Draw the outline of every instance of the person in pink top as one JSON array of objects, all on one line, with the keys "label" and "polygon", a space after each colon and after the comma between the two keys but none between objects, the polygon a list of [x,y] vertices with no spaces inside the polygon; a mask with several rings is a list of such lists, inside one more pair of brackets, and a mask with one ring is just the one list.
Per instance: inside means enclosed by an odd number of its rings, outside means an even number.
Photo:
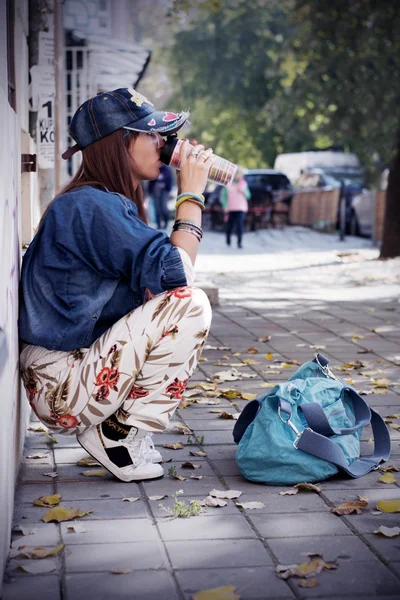
[{"label": "person in pink top", "polygon": [[245,216],[248,210],[248,200],[251,196],[249,188],[243,176],[243,171],[241,167],[238,168],[231,186],[222,190],[221,195],[221,203],[227,214],[227,221],[226,242],[230,247],[232,231],[236,228],[238,243],[238,248],[242,248],[242,241]]}]

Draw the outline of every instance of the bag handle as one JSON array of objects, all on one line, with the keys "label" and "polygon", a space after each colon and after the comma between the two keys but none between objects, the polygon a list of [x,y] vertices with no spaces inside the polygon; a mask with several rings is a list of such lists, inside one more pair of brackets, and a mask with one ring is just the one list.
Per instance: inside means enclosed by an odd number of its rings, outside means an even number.
[{"label": "bag handle", "polygon": [[340,435],[348,435],[354,433],[359,429],[368,425],[371,420],[371,410],[367,404],[358,394],[353,388],[344,388],[343,392],[348,393],[353,404],[355,419],[355,423],[352,427],[344,428],[332,428],[322,407],[317,403],[305,403],[299,406],[303,413],[310,428],[319,433],[325,436]]},{"label": "bag handle", "polygon": [[298,437],[294,444],[295,447],[308,453],[332,463],[338,466],[354,478],[358,478],[378,468],[381,462],[387,461],[390,456],[391,446],[390,435],[386,425],[382,417],[375,410],[371,409],[371,423],[374,440],[374,451],[371,456],[361,457],[350,465],[348,465],[343,451],[339,445],[327,437],[309,429],[305,429]]}]

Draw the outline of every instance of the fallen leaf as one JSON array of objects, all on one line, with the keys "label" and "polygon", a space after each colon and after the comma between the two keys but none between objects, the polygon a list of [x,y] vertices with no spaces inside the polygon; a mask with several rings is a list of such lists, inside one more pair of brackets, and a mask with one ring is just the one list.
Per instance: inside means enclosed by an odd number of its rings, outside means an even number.
[{"label": "fallen leaf", "polygon": [[395,472],[400,472],[400,468],[394,465],[390,464],[391,465],[379,467],[379,471],[384,472],[394,471]]},{"label": "fallen leaf", "polygon": [[222,412],[218,417],[218,418],[228,420],[233,420],[234,418],[235,417],[231,414],[226,412]]},{"label": "fallen leaf", "polygon": [[181,442],[177,442],[179,443],[171,444],[164,444],[163,447],[169,449],[175,450],[182,449],[184,448],[184,444]]},{"label": "fallen leaf", "polygon": [[265,356],[266,360],[273,360],[274,355],[272,354],[274,353],[267,353]]},{"label": "fallen leaf", "polygon": [[324,345],[309,345],[310,349],[318,350],[322,350],[326,349],[326,346]]},{"label": "fallen leaf", "polygon": [[50,443],[58,444],[58,440],[54,437],[47,432],[49,431],[44,431],[44,434],[47,439],[49,439]]},{"label": "fallen leaf", "polygon": [[353,513],[358,514],[362,514],[362,509],[368,509],[368,502],[362,501],[349,501],[341,504],[341,505],[331,509],[331,512],[338,515],[348,515]]},{"label": "fallen leaf", "polygon": [[379,534],[389,538],[393,537],[398,536],[400,535],[400,527],[391,527],[381,526],[377,529],[379,530],[374,531],[375,534]]},{"label": "fallen leaf", "polygon": [[386,418],[391,419],[397,419],[399,418],[399,414],[390,414],[392,415],[387,415]]},{"label": "fallen leaf", "polygon": [[189,451],[189,453],[191,456],[200,457],[205,457],[208,455],[205,452],[201,451]]},{"label": "fallen leaf", "polygon": [[53,549],[48,549],[41,547],[37,547],[33,549],[21,550],[20,551],[16,550],[17,554],[14,556],[23,556],[32,559],[44,559],[55,555],[63,549],[65,545],[61,544]]},{"label": "fallen leaf", "polygon": [[180,409],[184,409],[191,405],[192,403],[193,402],[187,399],[183,398],[180,402],[179,406],[177,407]]},{"label": "fallen leaf", "polygon": [[279,578],[287,580],[290,577],[308,578],[313,577],[318,574],[323,570],[332,570],[337,568],[337,563],[333,561],[328,563],[323,560],[322,556],[318,555],[313,555],[308,562],[304,562],[298,565],[278,565],[276,568],[276,572]]},{"label": "fallen leaf", "polygon": [[[395,423],[391,423],[390,422],[389,427],[395,430],[400,430],[400,424]],[[397,468],[396,470],[398,470]]]},{"label": "fallen leaf", "polygon": [[357,496],[358,500],[362,502],[366,502],[368,503],[369,501],[369,497],[358,495]]},{"label": "fallen leaf", "polygon": [[374,380],[373,383],[374,388],[386,388],[392,384],[394,382],[388,378],[380,378]]},{"label": "fallen leaf", "polygon": [[186,481],[186,477],[179,475],[175,473],[170,475],[171,479],[177,480],[180,481]]},{"label": "fallen leaf", "polygon": [[352,334],[352,336],[351,336],[353,340],[362,339],[364,339],[365,336],[357,334]]},{"label": "fallen leaf", "polygon": [[281,495],[294,495],[300,492],[313,492],[318,493],[322,492],[322,488],[320,486],[313,484],[305,482],[301,482],[303,483],[296,484],[293,488],[292,490],[285,491],[278,493]]},{"label": "fallen leaf", "polygon": [[208,359],[204,357],[200,357],[198,360],[198,362],[207,362],[208,360]]},{"label": "fallen leaf", "polygon": [[166,494],[163,495],[157,495],[149,496],[149,500],[154,501],[158,501],[163,499],[169,496]]},{"label": "fallen leaf", "polygon": [[56,506],[61,501],[61,497],[58,493],[53,495],[47,496],[43,496],[38,498],[33,501],[33,505],[43,507],[49,507]]},{"label": "fallen leaf", "polygon": [[362,349],[357,352],[357,354],[365,354],[372,353],[372,349]]},{"label": "fallen leaf", "polygon": [[113,574],[118,574],[116,575],[123,574],[128,574],[133,573],[133,569],[129,568],[124,568],[126,569],[115,569],[111,570],[112,575]]},{"label": "fallen leaf", "polygon": [[220,404],[220,400],[218,399],[214,400],[202,399],[195,399],[194,402],[199,404],[212,405],[216,405]]},{"label": "fallen leaf", "polygon": [[318,585],[318,581],[315,577],[314,579],[306,580],[308,579],[301,579],[299,582],[299,586],[303,588],[313,588],[317,586]]},{"label": "fallen leaf", "polygon": [[131,503],[136,502],[140,500],[140,497],[127,497],[122,499],[123,502],[129,502]]},{"label": "fallen leaf", "polygon": [[102,477],[110,475],[109,471],[104,469],[93,469],[81,472],[82,475],[88,477]]},{"label": "fallen leaf", "polygon": [[388,472],[389,473],[386,473],[380,477],[376,480],[385,484],[392,484],[396,483],[396,479],[394,475],[393,474]]},{"label": "fallen leaf", "polygon": [[201,507],[202,506],[215,507],[223,507],[227,505],[227,503],[224,499],[215,498],[210,495],[200,502]]},{"label": "fallen leaf", "polygon": [[266,336],[258,338],[257,339],[256,341],[263,342],[265,343],[270,341],[271,340],[271,336],[269,335],[267,336]]},{"label": "fallen leaf", "polygon": [[41,520],[47,523],[53,521],[60,522],[72,520],[76,518],[80,518],[93,512],[93,510],[87,511],[83,511],[79,509],[74,508],[68,509],[59,505],[58,507],[52,509],[45,513]]},{"label": "fallen leaf", "polygon": [[173,458],[172,460],[172,457],[167,459],[166,460],[163,456],[162,463],[167,463],[172,462]]},{"label": "fallen leaf", "polygon": [[238,498],[242,493],[241,491],[235,490],[222,491],[214,489],[208,494],[211,496],[218,498],[229,499]]},{"label": "fallen leaf", "polygon": [[220,414],[226,411],[223,410],[225,409],[212,409],[208,411],[211,413]]},{"label": "fallen leaf", "polygon": [[213,350],[226,351],[230,351],[231,349],[231,347],[223,346],[216,346],[208,345],[208,344],[204,346],[204,350]]},{"label": "fallen leaf", "polygon": [[56,563],[52,560],[43,560],[39,562],[31,562],[24,564],[19,564],[18,569],[24,572],[32,574],[40,574],[49,573],[57,569]]},{"label": "fallen leaf", "polygon": [[289,359],[286,361],[288,364],[295,365],[300,365],[300,362],[297,360],[293,359]]},{"label": "fallen leaf", "polygon": [[223,389],[221,395],[225,398],[230,400],[242,397],[242,393],[240,391],[227,388],[229,389]]},{"label": "fallen leaf", "polygon": [[30,431],[45,433],[47,430],[42,426],[34,427],[36,426],[29,426],[28,429]]},{"label": "fallen leaf", "polygon": [[184,435],[189,435],[193,434],[193,431],[186,426],[181,424],[175,424],[174,427],[175,430]]},{"label": "fallen leaf", "polygon": [[181,468],[185,468],[192,469],[196,470],[201,468],[201,464],[197,464],[187,461],[181,464]]},{"label": "fallen leaf", "polygon": [[88,532],[88,530],[84,525],[77,523],[75,523],[72,525],[67,526],[67,533],[75,533],[79,534]]},{"label": "fallen leaf", "polygon": [[223,586],[209,589],[198,592],[192,595],[192,600],[240,600],[240,595],[235,593],[236,587],[230,585]]},{"label": "fallen leaf", "polygon": [[101,466],[101,464],[97,462],[94,458],[88,455],[88,456],[81,459],[76,462],[77,466],[85,467],[86,466]]},{"label": "fallen leaf", "polygon": [[247,393],[241,392],[241,395],[242,399],[249,401],[254,400],[257,396],[257,394]]},{"label": "fallen leaf", "polygon": [[236,503],[236,506],[238,506],[242,508],[251,510],[256,509],[260,509],[265,507],[265,505],[263,502],[253,501],[248,501],[250,502]]},{"label": "fallen leaf", "polygon": [[[34,535],[38,530],[38,528],[36,527],[31,528],[25,527],[21,525],[18,525],[19,530],[22,534],[23,536]],[[17,527],[16,530],[18,530]]]},{"label": "fallen leaf", "polygon": [[234,357],[242,356],[241,355],[242,353],[241,352],[237,352],[231,355]]},{"label": "fallen leaf", "polygon": [[192,473],[191,475],[190,473],[190,479],[200,480],[204,478],[203,477],[202,475],[196,475]]},{"label": "fallen leaf", "polygon": [[37,459],[48,458],[48,454],[46,453],[35,453],[37,454],[32,454],[26,455],[26,458],[29,459]]},{"label": "fallen leaf", "polygon": [[376,507],[381,511],[389,513],[395,513],[400,512],[400,500],[380,500],[379,502],[378,500]]},{"label": "fallen leaf", "polygon": [[204,390],[203,388],[192,388],[194,389],[187,390],[184,392],[184,396],[185,398],[189,398],[193,397],[197,395],[202,395],[202,394]]},{"label": "fallen leaf", "polygon": [[255,347],[251,347],[247,349],[247,353],[251,354],[255,354],[259,352],[258,351]]},{"label": "fallen leaf", "polygon": [[259,384],[260,389],[261,388],[266,389],[270,389],[274,387],[275,387],[276,384],[275,383],[265,382],[261,384]]},{"label": "fallen leaf", "polygon": [[283,362],[279,364],[280,367],[286,369],[291,369],[292,367],[292,365],[287,362]]},{"label": "fallen leaf", "polygon": [[243,363],[247,365],[255,365],[260,364],[259,362],[253,359],[243,359]]},{"label": "fallen leaf", "polygon": [[279,495],[285,496],[286,495],[294,495],[298,494],[299,489],[290,489],[292,490],[283,491],[279,492]]},{"label": "fallen leaf", "polygon": [[49,473],[44,473],[41,475],[49,477],[54,478],[58,476],[58,473],[56,472],[47,472]]}]

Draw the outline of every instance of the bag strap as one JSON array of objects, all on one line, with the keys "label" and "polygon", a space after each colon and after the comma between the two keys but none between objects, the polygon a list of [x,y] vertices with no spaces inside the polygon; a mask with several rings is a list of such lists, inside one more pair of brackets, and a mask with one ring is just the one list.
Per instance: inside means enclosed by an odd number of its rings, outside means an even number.
[{"label": "bag strap", "polygon": [[380,415],[375,411],[371,409],[371,423],[374,440],[374,451],[371,456],[361,457],[350,465],[348,465],[343,451],[339,445],[327,437],[309,429],[306,429],[302,432],[294,443],[295,447],[308,453],[332,463],[338,466],[351,476],[357,478],[362,476],[379,467],[380,463],[386,461],[390,456],[391,446],[390,435],[386,425]]},{"label": "bag strap", "polygon": [[323,409],[318,403],[304,403],[300,407],[310,428],[319,433],[326,436],[339,435],[348,435],[354,433],[359,429],[368,425],[371,420],[371,412],[369,407],[366,402],[362,399],[354,389],[347,387],[342,390],[348,393],[353,404],[355,419],[355,423],[352,427],[344,428],[332,428]]}]

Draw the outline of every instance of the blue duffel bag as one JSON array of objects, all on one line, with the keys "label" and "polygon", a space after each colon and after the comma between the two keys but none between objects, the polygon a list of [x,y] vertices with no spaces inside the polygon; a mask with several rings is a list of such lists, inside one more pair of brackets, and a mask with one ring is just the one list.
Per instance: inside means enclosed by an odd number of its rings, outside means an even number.
[{"label": "blue duffel bag", "polygon": [[[319,353],[313,360],[302,365],[285,383],[277,385],[268,393],[247,404],[235,425],[233,432],[234,440],[238,445],[236,461],[242,475],[248,480],[269,485],[291,485],[303,482],[316,482],[329,478],[342,470],[352,477],[358,478],[377,468],[390,457],[390,437],[388,429],[381,416],[369,407],[353,388],[333,376],[328,365],[329,361]],[[371,423],[374,441],[373,455],[360,457],[360,440],[363,428]]]}]

